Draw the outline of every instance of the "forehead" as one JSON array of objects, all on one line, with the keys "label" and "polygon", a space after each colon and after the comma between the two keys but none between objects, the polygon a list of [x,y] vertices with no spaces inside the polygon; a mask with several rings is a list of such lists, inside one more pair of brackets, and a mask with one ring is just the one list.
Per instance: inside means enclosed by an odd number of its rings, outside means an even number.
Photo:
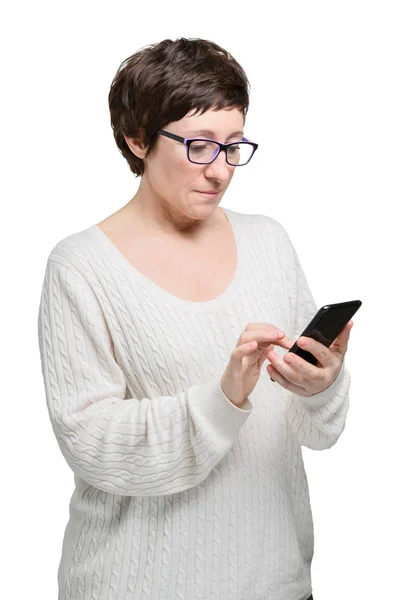
[{"label": "forehead", "polygon": [[[195,129],[193,130],[191,129],[187,131],[185,129],[185,136],[187,137],[191,137],[199,135],[200,136],[205,136],[209,138],[214,138],[214,139],[220,135],[218,132],[212,130],[206,129]],[[240,135],[244,133],[242,129],[233,132],[229,132],[229,137]]]},{"label": "forehead", "polygon": [[214,138],[223,135],[229,136],[236,135],[243,135],[244,119],[243,113],[238,108],[220,109],[221,110],[210,109],[202,114],[196,114],[192,111],[178,121],[180,131],[187,137],[192,137],[198,135]]}]

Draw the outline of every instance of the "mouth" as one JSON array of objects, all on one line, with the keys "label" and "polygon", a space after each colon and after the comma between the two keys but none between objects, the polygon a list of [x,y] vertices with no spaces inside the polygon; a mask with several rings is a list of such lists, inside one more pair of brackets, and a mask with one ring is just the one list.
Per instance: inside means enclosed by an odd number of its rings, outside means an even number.
[{"label": "mouth", "polygon": [[221,190],[207,191],[199,191],[199,190],[196,192],[208,195],[215,195],[219,194]]}]

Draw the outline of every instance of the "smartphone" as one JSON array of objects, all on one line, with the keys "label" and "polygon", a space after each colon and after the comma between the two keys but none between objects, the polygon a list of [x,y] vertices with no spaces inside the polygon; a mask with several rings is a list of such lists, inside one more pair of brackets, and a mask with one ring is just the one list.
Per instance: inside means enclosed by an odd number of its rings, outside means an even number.
[{"label": "smartphone", "polygon": [[[303,336],[312,338],[328,347],[331,345],[334,340],[343,330],[352,317],[362,304],[361,300],[355,300],[351,301],[343,302],[322,306],[304,330],[299,337]],[[314,355],[298,346],[296,342],[288,351],[296,354],[313,365],[317,364],[318,360]]]}]

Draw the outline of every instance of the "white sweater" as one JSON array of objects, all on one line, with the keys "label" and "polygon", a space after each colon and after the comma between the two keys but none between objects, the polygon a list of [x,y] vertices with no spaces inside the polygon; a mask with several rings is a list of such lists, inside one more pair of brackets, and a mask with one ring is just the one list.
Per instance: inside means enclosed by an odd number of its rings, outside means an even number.
[{"label": "white sweater", "polygon": [[[224,208],[237,243],[238,265],[233,281],[217,299],[197,303],[181,299],[162,289],[132,265],[96,224],[60,240],[51,251],[46,265],[38,318],[38,334],[47,405],[52,426],[61,451],[76,478],[58,573],[59,600],[307,600],[312,590],[310,571],[314,542],[312,518],[307,480],[303,465],[301,445],[320,451],[334,445],[343,431],[348,408],[350,377],[344,363],[337,379],[325,391],[307,398],[289,392],[269,378],[264,362],[259,381],[243,408],[235,407],[221,390],[220,381],[241,333],[251,322],[272,323],[295,341],[317,310],[297,255],[282,224],[263,214],[245,214]],[[282,357],[287,351],[276,345],[275,350]]]}]

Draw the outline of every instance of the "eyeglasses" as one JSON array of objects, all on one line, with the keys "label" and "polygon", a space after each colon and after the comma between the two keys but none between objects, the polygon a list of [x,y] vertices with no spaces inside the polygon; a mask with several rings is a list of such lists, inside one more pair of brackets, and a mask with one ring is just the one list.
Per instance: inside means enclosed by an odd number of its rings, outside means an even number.
[{"label": "eyeglasses", "polygon": [[208,164],[214,161],[222,149],[225,153],[226,161],[230,166],[243,166],[248,163],[258,148],[258,144],[242,136],[242,141],[225,144],[205,138],[185,138],[163,130],[159,130],[155,133],[160,134],[185,144],[187,148],[187,157],[190,162],[197,164]]}]

